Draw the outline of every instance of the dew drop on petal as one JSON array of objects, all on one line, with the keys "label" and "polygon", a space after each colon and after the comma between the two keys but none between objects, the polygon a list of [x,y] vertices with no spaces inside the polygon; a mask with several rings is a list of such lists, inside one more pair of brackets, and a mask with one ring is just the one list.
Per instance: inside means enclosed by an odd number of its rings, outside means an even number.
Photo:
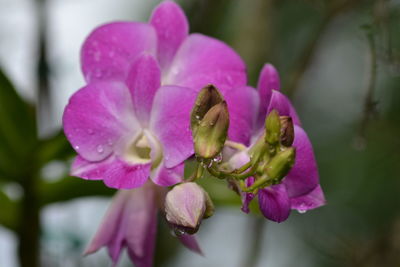
[{"label": "dew drop on petal", "polygon": [[104,152],[104,149],[102,145],[98,145],[96,149],[99,154],[100,152],[100,154]]},{"label": "dew drop on petal", "polygon": [[75,146],[74,147],[75,150],[79,150],[80,147],[77,145]]},{"label": "dew drop on petal", "polygon": [[296,210],[301,214],[307,213],[306,212],[306,210],[300,209]]}]

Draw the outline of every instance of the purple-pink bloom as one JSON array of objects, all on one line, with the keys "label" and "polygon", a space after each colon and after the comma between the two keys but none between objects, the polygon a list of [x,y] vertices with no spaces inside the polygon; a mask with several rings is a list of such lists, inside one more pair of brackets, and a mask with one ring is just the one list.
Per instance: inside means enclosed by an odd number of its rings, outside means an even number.
[{"label": "purple-pink bloom", "polygon": [[82,70],[87,84],[72,96],[64,112],[63,123],[66,136],[78,154],[72,168],[72,175],[91,180],[103,180],[107,186],[120,189],[131,189],[145,184],[149,176],[157,185],[168,186],[179,182],[181,175],[173,175],[177,172],[182,174],[182,162],[193,154],[193,146],[189,123],[190,112],[197,92],[207,84],[214,84],[225,95],[231,118],[230,139],[239,142],[248,143],[255,118],[254,113],[258,106],[258,98],[254,89],[246,86],[245,65],[239,56],[229,47],[221,41],[199,34],[188,34],[188,22],[183,12],[178,5],[171,1],[165,1],[156,7],[148,23],[130,22],[117,22],[104,25],[94,30],[83,44],[81,55]]},{"label": "purple-pink bloom", "polygon": [[[293,119],[294,127],[294,141],[292,146],[296,148],[296,157],[294,166],[280,184],[260,189],[257,194],[259,202],[260,209],[264,216],[272,221],[281,222],[288,218],[291,209],[295,209],[301,212],[316,208],[325,204],[325,198],[319,183],[319,178],[317,166],[311,142],[305,132],[301,127],[301,123],[297,114],[289,99],[280,92],[280,85],[278,72],[272,65],[266,64],[262,70],[259,78],[258,87],[260,102],[257,125],[252,138],[254,143],[258,139],[264,130],[263,125],[267,114],[275,108],[281,116],[289,116]],[[238,167],[246,163],[250,160],[246,150],[238,153],[232,157],[230,161],[233,167]],[[242,210],[247,213],[249,212],[248,205],[256,195],[249,193],[242,193],[242,201],[243,205]],[[251,185],[254,181],[253,176],[246,180],[247,185]]]},{"label": "purple-pink bloom", "polygon": [[[157,215],[159,210],[163,205],[163,200],[165,199],[166,189],[155,185],[149,181],[143,187],[130,190],[121,190],[116,194],[100,227],[85,252],[85,255],[90,254],[95,252],[104,246],[108,248],[108,252],[113,262],[113,266],[117,266],[122,250],[126,248],[129,256],[136,267],[152,267],[157,227]],[[195,236],[184,235],[178,238],[184,245],[193,251],[201,254],[201,251],[196,241]]]}]

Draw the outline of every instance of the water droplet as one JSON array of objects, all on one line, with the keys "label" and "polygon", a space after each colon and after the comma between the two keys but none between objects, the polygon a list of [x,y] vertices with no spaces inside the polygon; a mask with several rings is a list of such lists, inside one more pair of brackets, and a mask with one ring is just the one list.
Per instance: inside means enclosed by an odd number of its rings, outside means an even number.
[{"label": "water droplet", "polygon": [[101,154],[102,153],[104,152],[104,149],[102,145],[98,145],[96,151],[97,149],[97,152]]},{"label": "water droplet", "polygon": [[177,236],[181,236],[187,233],[182,229],[180,228],[174,228],[174,232],[176,235]]},{"label": "water droplet", "polygon": [[197,115],[194,117],[198,120],[200,120],[200,116],[198,115]]},{"label": "water droplet", "polygon": [[301,214],[307,213],[305,212],[308,210],[303,209],[298,209],[297,211]]},{"label": "water droplet", "polygon": [[222,158],[222,153],[219,154],[214,158],[213,159],[214,162],[219,163],[222,161],[223,157]]},{"label": "water droplet", "polygon": [[74,147],[75,150],[79,150],[80,147],[77,145],[75,146]]}]

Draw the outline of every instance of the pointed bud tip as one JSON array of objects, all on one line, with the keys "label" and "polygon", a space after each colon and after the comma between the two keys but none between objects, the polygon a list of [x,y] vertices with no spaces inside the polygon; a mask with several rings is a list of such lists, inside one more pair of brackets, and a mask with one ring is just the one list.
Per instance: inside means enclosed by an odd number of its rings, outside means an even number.
[{"label": "pointed bud tip", "polygon": [[278,111],[274,109],[268,115],[265,122],[265,132],[266,130],[265,141],[271,145],[275,145],[279,142],[280,138],[281,128],[281,124],[279,115]]}]

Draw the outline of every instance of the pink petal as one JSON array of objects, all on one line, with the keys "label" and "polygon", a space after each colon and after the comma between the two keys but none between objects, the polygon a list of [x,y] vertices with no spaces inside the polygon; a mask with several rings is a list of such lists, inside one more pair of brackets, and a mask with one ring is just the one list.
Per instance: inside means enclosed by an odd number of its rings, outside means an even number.
[{"label": "pink petal", "polygon": [[157,38],[154,28],[148,24],[132,22],[116,22],[101,26],[93,31],[86,40],[81,51],[81,56],[82,70],[87,82],[91,82],[97,80],[108,80],[110,79],[124,81],[131,63],[140,53],[147,52],[154,55],[156,54]]},{"label": "pink petal", "polygon": [[160,64],[163,69],[167,68],[171,62],[174,55],[179,47],[183,41],[187,37],[189,28],[188,24],[187,19],[182,9],[175,3],[171,1],[165,1],[160,4],[154,9],[150,19],[150,24],[153,25],[157,33],[158,41],[158,57]]},{"label": "pink petal", "polygon": [[155,93],[160,86],[161,73],[157,62],[152,55],[146,53],[137,57],[137,58],[133,63],[128,75],[127,81],[126,82],[130,90],[132,99],[133,106],[137,117],[142,123],[143,126],[146,127],[148,123]]},{"label": "pink petal", "polygon": [[[251,202],[255,197],[256,196],[252,193],[250,193],[242,192],[241,195],[242,205],[241,210],[246,213],[249,213],[250,211],[249,206]],[[247,187],[251,186],[254,182],[254,177],[250,177],[245,180],[245,183]]]},{"label": "pink petal", "polygon": [[198,91],[206,85],[213,84],[223,92],[228,89],[234,87],[241,87],[245,86],[247,82],[245,65],[241,58],[228,46],[224,43],[218,40],[199,34],[191,34],[182,44],[177,52],[167,75],[163,80],[163,84],[168,85],[178,85],[192,88]]},{"label": "pink petal", "polygon": [[272,94],[272,90],[280,91],[280,80],[278,72],[272,64],[265,64],[260,74],[257,87],[260,99],[260,110],[259,115],[260,125],[264,124],[265,117],[267,113],[267,109],[271,99]]},{"label": "pink petal", "polygon": [[[300,120],[295,110],[290,101],[285,95],[278,91],[274,90],[272,90],[272,94],[270,103],[268,107],[267,114],[269,114],[274,108],[278,111],[281,116],[288,116],[292,117],[293,123],[298,125],[302,125],[301,124]],[[264,119],[265,121],[265,116]]]},{"label": "pink petal", "polygon": [[108,187],[120,189],[130,189],[139,187],[146,183],[150,174],[151,163],[143,164],[130,164],[114,156],[111,156],[103,161],[95,162],[90,162],[78,156],[75,160],[72,166],[71,175],[90,180],[104,180],[104,182]]},{"label": "pink petal", "polygon": [[98,162],[90,162],[78,155],[79,156],[76,156],[72,164],[71,169],[71,175],[74,176],[89,180],[102,180],[104,176],[104,173],[107,171],[108,165],[112,159],[112,157],[110,157],[102,161]]},{"label": "pink petal", "polygon": [[295,129],[295,137],[293,145],[296,149],[296,156],[295,163],[288,175],[284,178],[283,183],[286,185],[288,194],[291,198],[303,195],[308,193],[312,190],[317,186],[319,182],[319,178],[316,160],[315,159],[313,150],[312,145],[307,135],[303,129],[295,124],[294,131]]},{"label": "pink petal", "polygon": [[151,167],[151,163],[141,164],[130,164],[116,157],[113,162],[107,166],[107,170],[104,174],[103,178],[104,182],[108,187],[120,189],[130,189],[140,187],[145,184],[149,177]]},{"label": "pink petal", "polygon": [[162,186],[171,186],[176,184],[182,182],[183,177],[184,173],[184,163],[181,163],[176,166],[171,168],[167,168],[162,164],[155,170],[152,171],[151,176],[152,181],[156,184]]},{"label": "pink petal", "polygon": [[271,220],[279,223],[285,221],[288,217],[290,213],[290,201],[286,191],[285,185],[279,184],[259,190],[258,195],[260,209],[265,217]]},{"label": "pink petal", "polygon": [[196,239],[196,236],[194,235],[183,234],[183,235],[178,236],[178,238],[182,244],[190,250],[201,255],[203,255],[203,253]]},{"label": "pink petal", "polygon": [[165,167],[169,168],[174,167],[179,164],[192,155],[194,151],[191,132],[190,129],[190,113],[195,101],[196,96],[196,92],[187,88],[174,86],[163,86],[157,92],[154,100],[150,124],[150,129],[157,137],[163,147],[163,151]]},{"label": "pink petal", "polygon": [[153,184],[150,183],[145,186],[134,190],[125,209],[125,216],[123,224],[123,228],[125,235],[125,240],[129,255],[136,267],[152,267],[156,237],[157,225],[157,198],[158,200],[157,190]]},{"label": "pink petal", "polygon": [[227,102],[230,120],[230,124],[228,134],[229,139],[233,141],[242,143],[248,146],[250,139],[251,135],[254,127],[259,105],[259,98],[255,89],[250,87],[238,87],[230,89],[224,92],[224,96]]},{"label": "pink petal", "polygon": [[[118,261],[119,256],[122,248],[121,236],[118,236],[119,226],[120,221],[123,216],[125,204],[129,196],[129,191],[119,191],[114,197],[111,204],[106,213],[100,226],[92,240],[86,249],[84,254],[87,255],[95,252],[101,248],[101,247],[106,246],[112,242],[116,244],[117,242],[120,245],[115,246],[112,254],[112,258],[114,262]],[[120,239],[119,242],[112,241],[118,237]]]},{"label": "pink petal", "polygon": [[115,82],[97,82],[86,86],[78,91],[71,97],[63,115],[63,125],[66,136],[76,151],[85,159],[89,161],[101,161],[110,155],[122,142],[122,138],[128,135],[134,135],[140,128],[137,120],[134,115],[131,101],[128,90],[123,84]]},{"label": "pink petal", "polygon": [[291,208],[294,209],[298,210],[299,212],[303,212],[312,209],[314,209],[326,204],[326,202],[323,191],[322,190],[320,185],[319,184],[316,188],[309,193],[305,195],[294,198],[291,198]]}]

